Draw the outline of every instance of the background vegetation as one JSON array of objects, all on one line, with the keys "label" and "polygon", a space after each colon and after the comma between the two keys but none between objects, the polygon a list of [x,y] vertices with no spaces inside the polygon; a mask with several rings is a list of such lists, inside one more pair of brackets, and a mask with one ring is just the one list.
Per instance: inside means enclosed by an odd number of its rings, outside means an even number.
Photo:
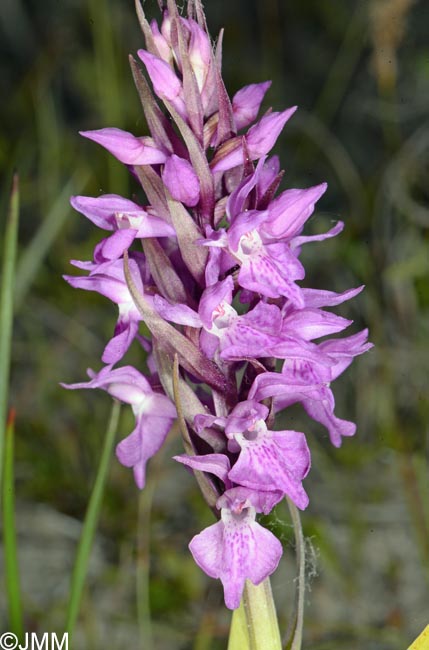
[{"label": "background vegetation", "polygon": [[[293,410],[294,428],[308,431],[314,466],[306,483],[311,503],[303,518],[309,557],[305,641],[307,650],[393,650],[405,648],[427,623],[429,540],[428,455],[429,281],[428,227],[429,97],[429,4],[423,0],[305,0],[206,0],[206,11],[212,35],[225,25],[224,76],[231,94],[247,82],[274,80],[266,102],[277,110],[297,103],[301,109],[285,129],[277,147],[286,171],[284,186],[307,186],[327,180],[330,188],[311,227],[322,230],[340,215],[347,225],[341,237],[306,249],[307,285],[340,290],[366,283],[366,291],[341,311],[359,327],[368,326],[375,349],[357,362],[336,388],[339,415],[358,421],[358,435],[334,451],[320,428]],[[98,368],[101,351],[113,328],[116,309],[98,295],[74,291],[60,277],[70,271],[68,259],[89,259],[100,233],[69,207],[68,195],[113,192],[129,196],[133,185],[122,166],[93,144],[78,137],[77,130],[114,126],[143,134],[145,126],[126,60],[143,43],[131,0],[7,0],[0,3],[0,76],[4,85],[0,113],[1,216],[5,215],[13,168],[18,170],[22,187],[10,402],[17,410],[16,439],[17,524],[26,630],[44,633],[63,629],[70,570],[109,415],[110,399],[104,393],[66,392],[57,384],[83,380],[86,367]],[[169,459],[181,446],[173,430],[167,446],[151,464],[149,485],[140,496],[129,471],[112,461],[85,597],[73,649],[121,648],[192,649],[224,648],[229,622],[219,586],[200,573],[186,548],[190,538],[211,520],[190,476]],[[286,623],[293,596],[295,571],[291,529],[287,512],[280,506],[267,523],[285,544],[285,557],[273,583],[282,623]],[[0,632],[7,628],[5,597],[0,595]],[[129,432],[132,416],[123,409],[120,432]],[[158,16],[155,1],[144,4],[148,16]],[[138,365],[138,349],[130,354]]]}]

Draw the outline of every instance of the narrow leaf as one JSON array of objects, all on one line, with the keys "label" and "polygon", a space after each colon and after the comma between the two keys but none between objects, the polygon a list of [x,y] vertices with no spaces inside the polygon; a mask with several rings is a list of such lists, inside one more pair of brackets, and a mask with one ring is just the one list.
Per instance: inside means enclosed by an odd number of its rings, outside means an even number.
[{"label": "narrow leaf", "polygon": [[197,245],[196,241],[204,236],[182,203],[173,199],[166,188],[165,190],[167,202],[173,225],[176,231],[178,243],[183,260],[192,275],[199,285],[204,286],[204,276],[208,255],[207,247]]},{"label": "narrow leaf", "polygon": [[136,570],[135,574],[136,582],[136,595],[137,617],[138,626],[140,634],[140,647],[145,650],[154,650],[152,626],[150,594],[150,534],[152,529],[151,522],[151,513],[154,495],[156,492],[156,477],[152,460],[152,466],[151,479],[147,480],[144,490],[141,491],[138,498],[138,519],[136,529]]},{"label": "narrow leaf", "polygon": [[178,355],[175,354],[173,363],[172,374],[173,396],[178,416],[178,423],[182,436],[185,452],[189,455],[195,455],[196,451],[191,439],[181,404],[179,378],[179,366]]},{"label": "narrow leaf", "polygon": [[129,60],[134,82],[136,86],[148,126],[151,134],[158,146],[163,147],[173,154],[173,150],[168,132],[172,128],[169,126],[165,116],[160,109],[155,100],[147,82],[136,61],[131,54]]},{"label": "narrow leaf", "polygon": [[85,186],[89,177],[89,170],[82,171],[78,170],[64,187],[62,191],[38,229],[30,243],[24,251],[17,268],[15,288],[15,303],[17,310],[25,298],[38,271],[41,266],[66,220],[70,213],[69,200],[70,195],[80,193],[80,189]]},{"label": "narrow leaf", "polygon": [[154,40],[150,26],[147,20],[140,0],[135,0],[135,7],[137,16],[143,33],[145,38],[146,46],[147,50],[156,55],[156,56],[160,56]]},{"label": "narrow leaf", "polygon": [[281,182],[285,172],[282,169],[277,175],[271,183],[266,191],[258,203],[258,209],[263,210],[267,209],[273,198]]},{"label": "narrow leaf", "polygon": [[[179,377],[178,382],[181,407],[184,418],[189,425],[193,426],[195,416],[199,414],[207,414],[208,412],[206,408],[198,398],[194,391],[183,379]],[[154,352],[158,373],[163,387],[166,394],[174,401],[173,378],[173,361],[171,356],[164,352],[155,339],[154,344]]]},{"label": "narrow leaf", "polygon": [[219,115],[216,146],[219,146],[237,133],[230,99],[225,87],[220,70],[213,56],[212,62],[215,72],[215,80],[219,109]]},{"label": "narrow leaf", "polygon": [[[185,451],[188,455],[195,455],[196,451],[191,439],[182,408],[180,393],[181,394],[179,382],[179,366],[178,355],[175,353],[173,368],[173,392],[174,400],[178,416],[178,422],[182,435]],[[193,470],[195,476],[203,496],[208,505],[216,513],[216,504],[217,500],[220,495],[215,491],[211,482],[203,471]]]},{"label": "narrow leaf", "polygon": [[22,643],[24,639],[24,634],[19,571],[15,518],[14,458],[14,430],[15,412],[11,409],[6,427],[3,484],[2,488],[3,512],[2,514],[5,578],[9,620],[8,630],[17,636]]},{"label": "narrow leaf", "polygon": [[149,164],[144,166],[134,166],[134,170],[140,182],[148,200],[156,212],[157,216],[163,218],[171,224],[171,220],[164,192],[164,187],[161,179],[152,168]]},{"label": "narrow leaf", "polygon": [[8,399],[12,333],[13,320],[15,273],[18,233],[19,211],[19,183],[18,176],[16,173],[13,178],[4,238],[2,273],[0,301],[0,479],[3,465],[4,432],[7,410]]},{"label": "narrow leaf", "polygon": [[215,60],[220,71],[222,68],[222,62],[223,46],[224,28],[221,28],[218,37],[216,44],[215,55]]},{"label": "narrow leaf", "polygon": [[[184,418],[191,428],[193,428],[195,416],[199,414],[209,414],[208,410],[198,398],[195,392],[189,384],[179,376],[179,385],[181,406]],[[166,394],[174,401],[173,382],[172,378],[173,374],[173,361],[171,355],[164,352],[155,339],[153,350],[156,361],[156,366],[160,380]],[[211,429],[209,428],[198,434],[200,438],[204,439],[212,448],[217,453],[221,453],[225,451],[225,445],[224,441],[220,441],[218,436],[210,433]]]},{"label": "narrow leaf", "polygon": [[149,266],[150,272],[161,294],[168,300],[173,303],[179,303],[188,304],[188,297],[184,286],[180,278],[172,265],[168,256],[156,238],[146,238],[142,240],[143,249]]},{"label": "narrow leaf", "polygon": [[177,35],[180,57],[180,61],[182,68],[182,78],[185,105],[190,125],[200,144],[203,142],[203,109],[197,81],[189,59],[181,21],[177,11],[177,6],[175,2],[168,0],[168,7],[171,16],[174,16],[174,23]]},{"label": "narrow leaf", "polygon": [[118,426],[121,406],[119,402],[114,400],[95,480],[88,505],[77,551],[71,583],[65,629],[69,636],[69,642],[72,637],[80,609],[85,582],[94,538],[99,519],[103,496]]},{"label": "narrow leaf", "polygon": [[195,8],[195,10],[197,21],[200,27],[208,34],[207,25],[204,12],[202,5],[201,0],[194,0],[193,4]]}]

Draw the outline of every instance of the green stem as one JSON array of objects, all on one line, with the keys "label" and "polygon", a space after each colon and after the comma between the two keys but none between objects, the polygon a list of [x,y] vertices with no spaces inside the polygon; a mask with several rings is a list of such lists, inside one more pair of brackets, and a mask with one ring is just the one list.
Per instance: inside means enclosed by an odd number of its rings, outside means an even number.
[{"label": "green stem", "polygon": [[69,636],[69,643],[73,633],[79,612],[91,551],[100,513],[103,495],[117,430],[120,412],[120,403],[115,401],[113,405],[101,455],[96,477],[88,505],[76,556],[75,564],[72,576],[65,630]]},{"label": "green stem", "polygon": [[281,650],[281,641],[276,612],[269,577],[257,587],[247,580],[240,607],[233,612],[228,650]]},{"label": "green stem", "polygon": [[11,410],[6,428],[4,456],[4,468],[2,488],[3,506],[3,532],[4,554],[5,578],[9,617],[9,631],[14,634],[22,641],[24,637],[23,621],[18,562],[15,517],[14,469],[14,426],[15,412]]},{"label": "green stem", "polygon": [[18,176],[16,173],[13,178],[4,238],[2,273],[0,301],[0,483],[3,466],[4,438],[3,434],[6,420],[8,398],[13,318],[15,272],[17,248],[19,213],[19,185]]},{"label": "green stem", "polygon": [[157,482],[156,477],[160,470],[159,465],[159,458],[155,457],[153,460],[151,475],[139,497],[138,510],[137,549],[136,574],[136,584],[137,606],[138,623],[140,635],[141,648],[145,650],[154,650],[151,619],[150,596],[150,545],[151,513],[154,495]]},{"label": "green stem", "polygon": [[294,503],[288,498],[286,498],[290,513],[294,530],[296,553],[296,560],[298,575],[295,612],[290,626],[291,630],[287,635],[287,641],[285,645],[286,650],[301,650],[302,643],[304,612],[305,578],[305,544],[301,521],[299,512]]}]

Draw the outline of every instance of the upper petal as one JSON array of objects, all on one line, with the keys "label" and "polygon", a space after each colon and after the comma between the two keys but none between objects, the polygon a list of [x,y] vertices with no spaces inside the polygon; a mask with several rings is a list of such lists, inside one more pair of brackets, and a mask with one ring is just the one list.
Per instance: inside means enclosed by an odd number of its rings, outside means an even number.
[{"label": "upper petal", "polygon": [[115,194],[106,194],[98,197],[74,196],[70,197],[70,202],[73,208],[81,213],[99,227],[108,230],[115,230],[117,227],[115,218],[115,214],[119,212],[129,212],[144,211],[141,207],[132,201]]},{"label": "upper petal", "polygon": [[327,187],[326,183],[306,189],[291,189],[287,190],[271,202],[268,209],[269,213],[269,218],[264,227],[265,232],[275,238],[289,238],[301,231],[303,225],[313,212],[315,204],[325,191]]},{"label": "upper petal", "polygon": [[153,141],[149,138],[139,138],[128,132],[115,128],[105,128],[103,129],[88,131],[80,131],[81,135],[96,142],[105,148],[121,162],[125,164],[136,165],[141,165],[163,163],[167,158],[166,153],[157,148]]},{"label": "upper petal", "polygon": [[232,100],[232,108],[237,130],[245,127],[252,123],[257,117],[263,99],[268,89],[271,85],[271,81],[268,81],[260,83],[247,85],[238,91],[234,96]]}]

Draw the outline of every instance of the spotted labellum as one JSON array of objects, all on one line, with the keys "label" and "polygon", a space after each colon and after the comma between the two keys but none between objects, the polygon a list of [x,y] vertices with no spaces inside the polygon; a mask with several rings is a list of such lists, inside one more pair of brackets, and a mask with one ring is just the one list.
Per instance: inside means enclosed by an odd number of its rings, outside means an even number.
[{"label": "spotted labellum", "polygon": [[[186,17],[180,15],[174,0],[167,0],[160,22],[148,22],[140,5],[137,11],[147,46],[129,60],[150,134],[133,134],[115,127],[80,132],[126,165],[136,184],[133,199],[108,193],[97,197],[75,196],[71,201],[74,208],[107,234],[94,249],[93,260],[71,262],[85,274],[64,276],[71,286],[100,293],[117,306],[118,318],[111,340],[106,342],[100,372],[91,372],[88,382],[70,384],[67,388],[98,388],[132,407],[136,428],[117,445],[117,459],[126,467],[132,468],[137,486],[144,489],[147,461],[158,452],[178,415],[186,451],[174,459],[195,472],[205,498],[219,520],[192,538],[189,548],[199,568],[223,583],[226,607],[237,609],[247,579],[257,586],[275,571],[283,551],[279,540],[258,522],[259,513],[268,514],[285,496],[301,510],[309,505],[303,482],[312,466],[305,433],[276,427],[277,415],[299,402],[310,417],[325,427],[334,446],[355,433],[355,424],[337,417],[331,384],[355,358],[369,349],[366,330],[341,338],[335,336],[353,323],[329,310],[357,295],[362,286],[337,293],[305,287],[305,269],[299,257],[303,246],[339,235],[344,225],[340,221],[324,234],[306,235],[304,229],[327,185],[323,183],[311,188],[278,190],[282,176],[278,157],[270,152],[296,107],[259,114],[270,81],[248,84],[230,99],[221,76],[222,32],[213,47],[199,0],[189,0]],[[123,356],[134,346],[142,346],[148,355],[146,376],[132,366],[123,364]],[[152,335],[150,340],[138,331],[142,322]]]}]

